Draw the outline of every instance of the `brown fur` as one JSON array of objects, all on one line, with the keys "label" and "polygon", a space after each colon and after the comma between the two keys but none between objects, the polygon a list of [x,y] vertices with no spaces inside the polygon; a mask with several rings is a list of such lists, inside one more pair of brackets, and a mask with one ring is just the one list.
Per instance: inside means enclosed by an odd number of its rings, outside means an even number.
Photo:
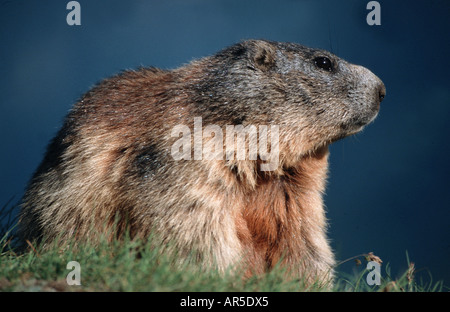
[{"label": "brown fur", "polygon": [[[375,118],[385,92],[383,83],[367,69],[350,64],[325,51],[307,48],[296,44],[249,40],[230,47],[216,54],[171,71],[150,68],[124,72],[102,82],[85,94],[68,115],[62,128],[49,146],[45,157],[32,179],[23,200],[20,222],[21,239],[50,241],[58,237],[64,241],[72,237],[79,239],[95,239],[94,229],[117,224],[116,238],[128,228],[133,237],[147,238],[152,231],[158,233],[167,252],[177,251],[182,258],[195,251],[197,263],[204,267],[215,267],[222,271],[239,263],[248,267],[248,274],[265,272],[281,260],[292,274],[312,280],[332,274],[334,258],[326,238],[326,221],[322,201],[327,169],[328,145],[334,141],[359,131]],[[192,126],[196,116],[203,118],[203,127],[213,124],[223,128],[227,125],[279,125],[279,165],[272,171],[260,171],[261,160],[174,160],[169,151],[177,138],[171,137],[171,131],[177,124]],[[317,57],[327,57],[332,63],[332,68],[320,68]],[[205,145],[212,138],[204,138]]]}]

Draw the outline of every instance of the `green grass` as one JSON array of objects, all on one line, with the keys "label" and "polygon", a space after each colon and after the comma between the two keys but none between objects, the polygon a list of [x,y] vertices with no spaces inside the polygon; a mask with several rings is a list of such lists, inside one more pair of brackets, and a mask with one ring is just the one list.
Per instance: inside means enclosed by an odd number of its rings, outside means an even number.
[{"label": "green grass", "polygon": [[[102,240],[97,244],[86,244],[75,246],[69,242],[64,249],[55,245],[45,249],[31,245],[26,252],[19,253],[13,247],[12,237],[6,233],[0,236],[0,291],[165,291],[169,292],[180,291],[240,291],[261,292],[322,291],[397,291],[401,292],[422,291],[449,291],[441,282],[432,282],[431,277],[428,282],[417,282],[414,277],[415,267],[407,258],[408,269],[403,275],[395,279],[390,274],[389,265],[382,265],[381,286],[369,286],[366,281],[367,272],[365,262],[371,255],[367,254],[352,258],[347,261],[357,260],[359,264],[357,272],[349,276],[342,274],[337,275],[334,287],[330,289],[318,283],[306,287],[301,280],[286,278],[287,274],[279,267],[264,275],[244,280],[238,270],[222,275],[214,271],[200,271],[194,264],[174,265],[174,258],[163,255],[148,242],[126,239],[119,241],[109,242]],[[69,261],[77,261],[80,265],[81,286],[69,286],[65,279],[73,268],[66,269]]]},{"label": "green grass", "polygon": [[370,253],[350,258],[349,260],[356,260],[361,268],[358,273],[356,271],[351,275],[342,273],[337,282],[335,289],[339,291],[368,292],[378,291],[385,292],[438,292],[447,291],[450,289],[444,285],[442,281],[433,282],[433,278],[429,272],[427,281],[420,277],[420,281],[416,279],[416,273],[420,270],[417,270],[414,263],[409,260],[408,254],[406,251],[406,261],[408,269],[398,277],[395,279],[391,273],[390,265],[388,264],[381,266],[380,279],[380,285],[369,286],[366,280],[369,270],[365,269],[366,265],[362,265],[358,258],[362,258],[368,261],[370,260]]},{"label": "green grass", "polygon": [[[283,270],[278,268],[263,276],[244,280],[241,273],[228,273],[223,276],[214,271],[205,272],[201,271],[193,264],[175,265],[173,259],[160,254],[157,249],[151,247],[150,243],[126,240],[110,243],[103,241],[97,245],[85,244],[76,248],[68,247],[63,250],[57,247],[49,249],[45,251],[33,246],[29,251],[19,255],[3,243],[3,248],[0,252],[0,291],[53,291],[177,291],[302,291],[306,289],[299,280],[286,280]],[[81,286],[67,286],[66,277],[72,271],[65,267],[69,261],[76,261],[80,263]],[[314,285],[310,290],[322,290]]]}]

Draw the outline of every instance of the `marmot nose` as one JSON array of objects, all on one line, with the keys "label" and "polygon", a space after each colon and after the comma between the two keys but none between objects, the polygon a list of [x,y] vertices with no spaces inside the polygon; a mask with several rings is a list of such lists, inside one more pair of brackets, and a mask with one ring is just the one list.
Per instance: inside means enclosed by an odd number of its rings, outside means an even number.
[{"label": "marmot nose", "polygon": [[386,95],[386,89],[384,84],[382,80],[365,67],[357,65],[352,65],[352,70],[354,70],[355,74],[363,83],[364,88],[368,88],[370,93],[371,100],[375,101],[378,105],[382,102]]},{"label": "marmot nose", "polygon": [[378,88],[379,100],[380,104],[382,102],[386,94],[386,89],[384,83],[380,81]]}]

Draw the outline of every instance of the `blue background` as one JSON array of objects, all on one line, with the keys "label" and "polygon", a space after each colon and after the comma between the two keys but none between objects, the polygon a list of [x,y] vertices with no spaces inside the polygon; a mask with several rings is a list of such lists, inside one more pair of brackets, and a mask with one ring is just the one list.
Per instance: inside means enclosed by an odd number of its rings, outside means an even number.
[{"label": "blue background", "polygon": [[[434,280],[445,280],[446,285],[450,285],[450,213],[450,165],[449,161],[450,101],[450,1],[381,1],[381,26],[367,26],[367,1],[314,1],[310,0],[244,1],[179,0],[169,1],[81,1],[81,26],[67,26],[67,1],[0,1],[0,208],[14,195],[13,203],[19,200],[31,175],[41,160],[47,144],[61,126],[63,118],[75,101],[95,83],[122,70],[144,66],[175,68],[194,59],[211,54],[242,39],[261,38],[279,41],[290,41],[329,50],[348,61],[368,67],[385,82],[387,92],[379,116],[364,132],[336,143],[331,147],[330,174],[326,198],[327,214],[330,221],[329,236],[339,261],[371,250],[390,265],[394,276],[406,268],[406,252],[422,273],[431,272]],[[348,263],[343,270],[353,270]]]}]

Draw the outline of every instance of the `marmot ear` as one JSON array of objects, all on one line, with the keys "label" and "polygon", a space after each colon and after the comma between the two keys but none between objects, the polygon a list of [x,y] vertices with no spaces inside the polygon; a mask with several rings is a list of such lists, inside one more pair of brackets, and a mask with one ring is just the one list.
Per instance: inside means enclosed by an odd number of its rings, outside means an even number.
[{"label": "marmot ear", "polygon": [[253,66],[262,70],[267,70],[274,66],[275,62],[275,50],[273,46],[269,43],[264,41],[252,41],[249,47],[249,58]]}]

